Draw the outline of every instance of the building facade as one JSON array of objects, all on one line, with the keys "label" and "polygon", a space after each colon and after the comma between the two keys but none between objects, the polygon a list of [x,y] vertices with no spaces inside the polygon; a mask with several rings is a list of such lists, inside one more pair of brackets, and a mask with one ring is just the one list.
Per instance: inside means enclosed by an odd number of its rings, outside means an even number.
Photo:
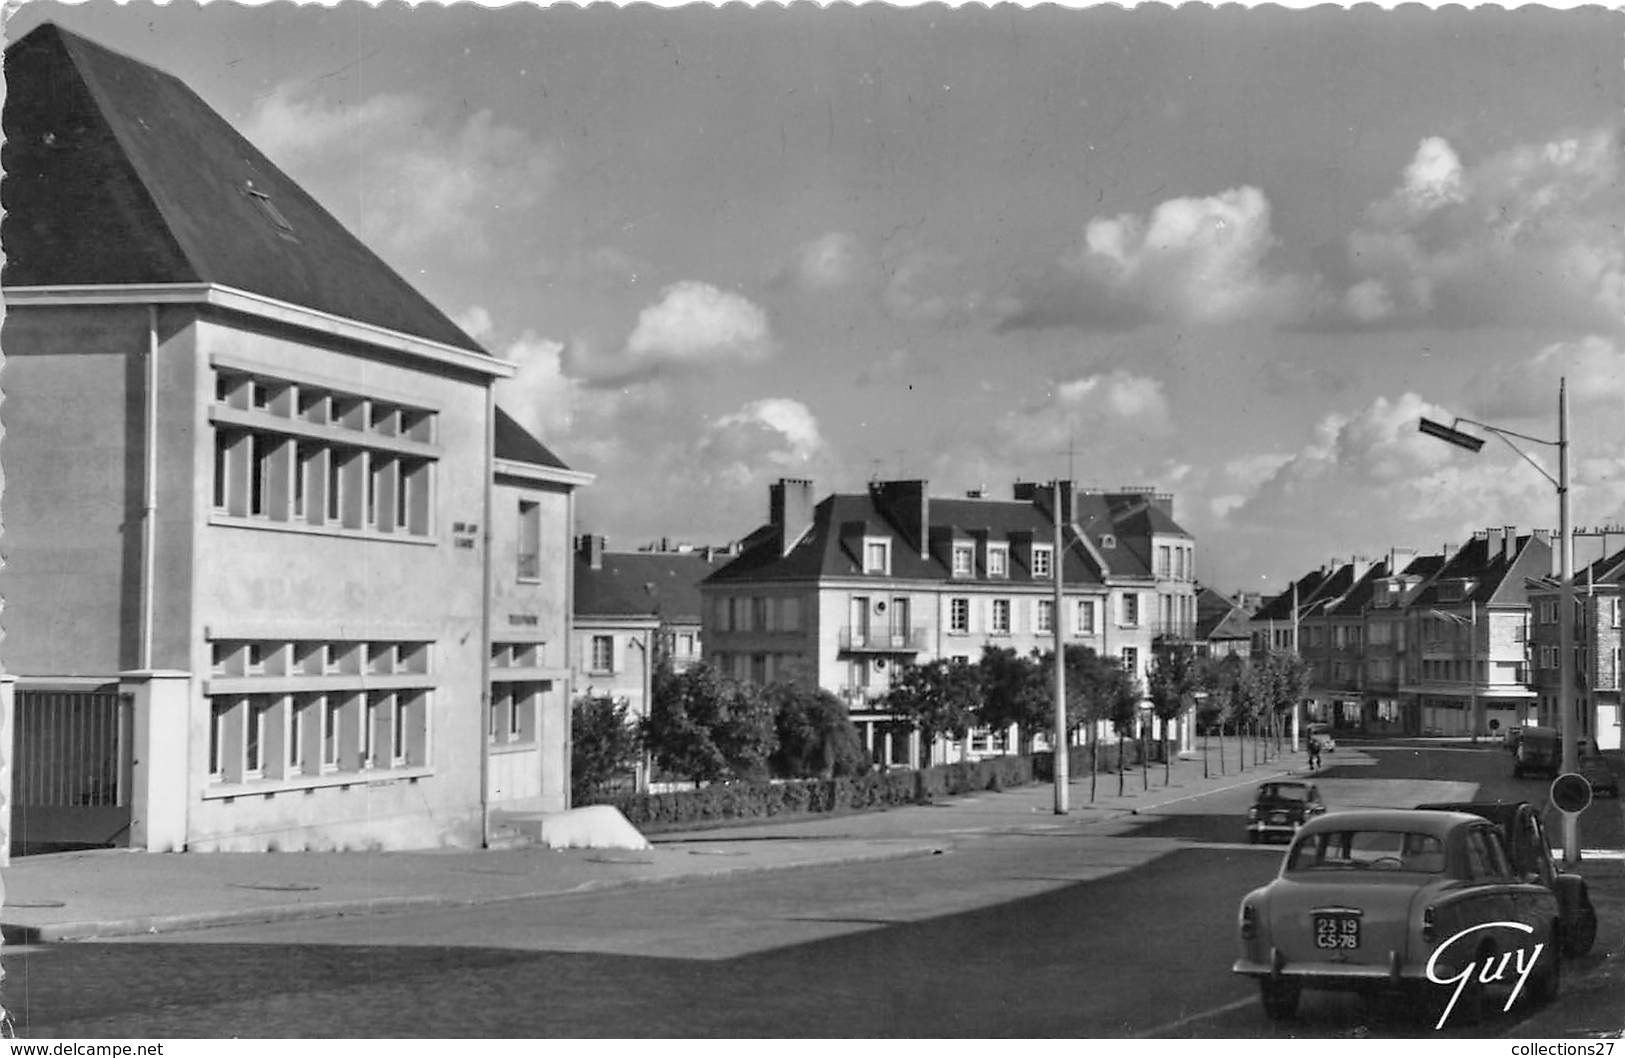
[{"label": "building facade", "polygon": [[[741,554],[702,583],[706,659],[734,677],[762,684],[778,679],[807,678],[844,699],[876,762],[918,766],[923,747],[886,712],[881,702],[899,668],[940,658],[977,661],[986,645],[1012,648],[1022,655],[1052,649],[1057,621],[1065,638],[1121,660],[1143,687],[1154,641],[1161,635],[1189,638],[1195,627],[1195,541],[1172,519],[1172,496],[1145,489],[1109,493],[1018,482],[1010,500],[930,497],[926,481],[876,481],[862,494],[835,494],[815,501],[812,481],[783,479],[769,489],[769,522],[744,540]],[[982,733],[977,749],[989,753],[1005,747],[1001,734]],[[1064,588],[1058,613],[1054,587],[1057,569]],[[1056,519],[1061,523],[1061,548],[1056,550]]]},{"label": "building facade", "polygon": [[[1623,585],[1625,581],[1625,551],[1618,551],[1585,565],[1575,577],[1574,680],[1576,729],[1581,739],[1594,739],[1600,750],[1621,749],[1622,714],[1621,703],[1622,650],[1625,644]],[[1559,722],[1560,683],[1559,584],[1551,577],[1530,589],[1531,616],[1529,661],[1535,708],[1532,721],[1555,727]]]},{"label": "building facade", "polygon": [[[40,804],[38,820],[92,798],[125,819],[117,830],[76,840],[157,850],[237,850],[479,844],[489,803],[510,789],[491,785],[485,705],[498,644],[531,688],[529,723],[535,748],[524,792],[566,804],[567,770],[560,772],[572,489],[586,483],[496,411],[493,386],[514,369],[491,356],[393,272],[177,79],[47,24],[6,49],[5,476],[7,487],[4,666],[17,680],[20,767],[65,769],[96,791],[70,791],[68,805]],[[497,576],[492,549],[507,546],[508,504],[536,505],[536,576],[524,589]],[[109,733],[73,746],[80,760],[49,762],[41,754],[65,743],[37,725],[104,709]],[[507,611],[535,618],[495,635],[492,594]]]}]

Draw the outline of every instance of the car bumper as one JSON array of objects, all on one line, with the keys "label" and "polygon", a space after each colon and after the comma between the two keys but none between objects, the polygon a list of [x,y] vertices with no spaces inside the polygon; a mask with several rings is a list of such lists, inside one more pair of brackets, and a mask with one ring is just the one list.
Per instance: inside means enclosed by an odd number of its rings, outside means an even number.
[{"label": "car bumper", "polygon": [[1296,834],[1297,830],[1301,827],[1302,823],[1280,823],[1250,822],[1247,827],[1248,832],[1263,835],[1276,835],[1291,836]]},{"label": "car bumper", "polygon": [[1231,967],[1234,973],[1253,978],[1294,982],[1305,988],[1334,989],[1364,989],[1387,986],[1398,986],[1407,982],[1426,980],[1423,966],[1407,966],[1397,952],[1390,951],[1383,962],[1352,963],[1329,961],[1288,962],[1277,952],[1269,963],[1241,957]]}]

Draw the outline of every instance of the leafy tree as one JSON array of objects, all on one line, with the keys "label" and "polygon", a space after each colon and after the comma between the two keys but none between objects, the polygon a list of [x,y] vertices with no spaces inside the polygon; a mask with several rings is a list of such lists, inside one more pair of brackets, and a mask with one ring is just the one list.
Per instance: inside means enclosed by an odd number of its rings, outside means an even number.
[{"label": "leafy tree", "polygon": [[572,803],[588,803],[596,795],[602,792],[616,779],[635,769],[643,744],[637,725],[628,715],[628,705],[604,696],[578,698],[572,708],[571,749],[571,783]]},{"label": "leafy tree", "polygon": [[1194,650],[1189,643],[1163,640],[1157,643],[1148,675],[1148,694],[1155,714],[1161,722],[1161,747],[1165,768],[1165,783],[1171,779],[1166,727],[1187,707],[1192,695],[1200,686],[1200,674]]},{"label": "leafy tree", "polygon": [[772,709],[758,689],[723,676],[709,665],[700,664],[674,674],[669,666],[660,666],[653,675],[653,702],[642,732],[658,766],[671,773],[702,782],[765,777],[777,740]]},{"label": "leafy tree", "polygon": [[1013,724],[1018,725],[1023,746],[1030,747],[1036,734],[1053,724],[1053,692],[1046,677],[1049,667],[1040,655],[1022,655],[1013,649],[987,645],[977,665],[981,696],[978,714],[982,724],[995,729],[1006,728]]},{"label": "leafy tree", "polygon": [[860,774],[868,769],[869,763],[861,738],[843,702],[827,690],[799,681],[783,681],[768,685],[763,694],[774,715],[778,746],[769,759],[774,772],[784,778],[828,777]]},{"label": "leafy tree", "polygon": [[977,709],[981,700],[981,688],[977,668],[964,661],[937,658],[925,663],[900,667],[884,697],[885,707],[920,732],[927,752],[939,736],[948,735],[964,740],[977,721]]}]

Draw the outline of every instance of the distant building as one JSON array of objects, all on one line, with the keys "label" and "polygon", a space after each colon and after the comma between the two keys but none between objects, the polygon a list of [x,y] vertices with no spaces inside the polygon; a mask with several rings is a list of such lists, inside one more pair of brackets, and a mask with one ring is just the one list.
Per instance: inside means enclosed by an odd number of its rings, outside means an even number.
[{"label": "distant building", "polygon": [[[179,80],[48,24],[6,48],[4,321],[5,629],[0,655],[16,684],[18,811],[22,844],[126,845],[156,851],[479,845],[491,803],[524,796],[563,808],[569,791],[565,737],[572,491],[592,479],[570,469],[494,407],[494,383],[512,374],[389,268]],[[494,688],[506,712],[482,715]]]},{"label": "distant building", "polygon": [[[1172,517],[1173,496],[1144,488],[1105,493],[1060,483],[1061,551],[1055,551],[1055,492],[1045,484],[1017,483],[1009,500],[931,497],[925,481],[876,481],[860,494],[833,494],[817,501],[811,481],[782,479],[769,489],[769,521],[742,541],[742,553],[701,584],[707,658],[725,672],[758,685],[792,676],[809,679],[845,699],[875,761],[916,766],[922,759],[922,746],[886,712],[881,701],[899,667],[943,657],[978,661],[985,646],[1011,647],[1021,654],[1051,649],[1057,619],[1065,638],[1122,660],[1143,688],[1154,642],[1162,635],[1189,639],[1196,624],[1195,541]],[[1005,746],[1003,732],[982,733],[973,751],[994,753]],[[1059,616],[1055,610],[1054,575],[1059,567],[1065,587]]]},{"label": "distant building", "polygon": [[1246,659],[1250,654],[1252,634],[1250,624],[1250,613],[1244,600],[1233,598],[1209,588],[1199,586],[1196,598],[1196,621],[1192,638],[1197,656],[1217,658],[1236,656]]},{"label": "distant building", "polygon": [[[1576,730],[1581,738],[1594,738],[1599,748],[1617,750],[1622,746],[1622,648],[1625,644],[1625,598],[1625,551],[1613,551],[1575,570],[1575,677],[1574,681]],[[1530,587],[1531,620],[1529,645],[1531,684],[1537,703],[1532,719],[1555,727],[1559,722],[1560,659],[1559,644],[1559,584],[1549,575]]]}]

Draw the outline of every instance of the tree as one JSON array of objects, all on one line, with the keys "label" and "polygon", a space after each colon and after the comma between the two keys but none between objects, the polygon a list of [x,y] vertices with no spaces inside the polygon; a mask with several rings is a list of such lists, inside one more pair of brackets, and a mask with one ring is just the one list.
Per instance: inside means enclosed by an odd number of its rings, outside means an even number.
[{"label": "tree", "polygon": [[981,724],[996,729],[1006,728],[1013,724],[1018,726],[1022,745],[1029,748],[1036,734],[1053,724],[1053,692],[1046,677],[1049,667],[1035,655],[1022,655],[1013,649],[987,645],[977,666],[981,693],[978,714]]},{"label": "tree", "polygon": [[1167,727],[1186,707],[1192,695],[1199,685],[1199,673],[1194,650],[1190,644],[1182,641],[1160,640],[1155,648],[1151,667],[1148,673],[1148,694],[1155,714],[1161,722],[1160,742],[1165,769],[1165,783],[1171,780],[1167,741]]},{"label": "tree", "polygon": [[[1108,720],[1116,726],[1125,719],[1130,725],[1137,708],[1138,694],[1132,680],[1117,659],[1101,655],[1085,645],[1070,644],[1065,647],[1068,738],[1081,727],[1086,729],[1090,756],[1091,780],[1091,801],[1095,795],[1098,766],[1097,721]],[[1040,665],[1046,670],[1053,663],[1047,655]]]},{"label": "tree", "polygon": [[827,690],[800,681],[783,681],[768,685],[763,694],[773,712],[778,745],[770,759],[774,773],[787,778],[822,777],[862,774],[870,765],[861,738],[843,702]]},{"label": "tree", "polygon": [[572,708],[571,749],[571,785],[572,803],[586,803],[602,792],[616,779],[635,769],[643,744],[637,725],[628,715],[628,704],[603,696],[577,698]]},{"label": "tree", "polygon": [[900,667],[884,698],[885,708],[908,722],[921,734],[928,763],[930,747],[940,735],[950,735],[964,740],[976,722],[981,690],[977,668],[964,661],[937,658],[925,663]]},{"label": "tree", "polygon": [[756,687],[726,678],[709,665],[699,664],[674,674],[668,664],[657,668],[653,676],[653,697],[650,714],[643,726],[644,739],[660,769],[701,783],[737,779],[766,778],[769,758],[778,745],[772,710]]}]

